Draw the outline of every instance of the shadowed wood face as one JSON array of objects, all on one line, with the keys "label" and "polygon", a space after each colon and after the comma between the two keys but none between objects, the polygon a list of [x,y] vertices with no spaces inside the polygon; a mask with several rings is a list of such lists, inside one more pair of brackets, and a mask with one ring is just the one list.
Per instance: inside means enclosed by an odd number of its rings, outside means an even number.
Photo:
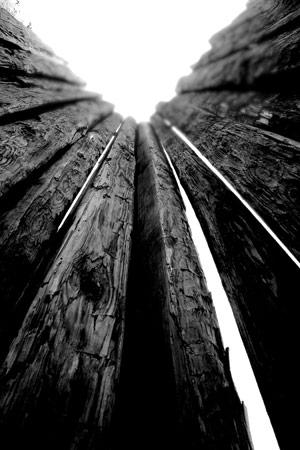
[{"label": "shadowed wood face", "polygon": [[[185,145],[171,130],[162,125],[162,120],[154,118],[153,122],[163,144],[166,148],[195,211],[209,244],[234,313],[242,337],[272,420],[281,429],[278,435],[283,439],[284,431],[289,422],[282,423],[281,418],[282,402],[288,402],[287,382],[281,395],[274,397],[273,393],[282,389],[282,380],[288,376],[293,364],[289,362],[287,343],[292,338],[293,332],[288,324],[289,304],[287,299],[294,297],[298,282],[298,268],[259,224],[225,186],[211,172],[189,147]],[[198,135],[199,143],[203,133],[204,139],[201,151],[208,151],[209,147],[205,141],[206,130]],[[230,169],[226,163],[219,166],[221,171],[230,179]],[[247,176],[234,178],[235,187],[240,182],[250,181]],[[235,169],[234,157],[227,145],[228,157],[232,162],[231,167]],[[278,335],[278,328],[283,329],[284,323],[286,327],[284,335],[288,338],[285,344],[282,334]],[[272,214],[278,211],[276,204],[269,202]],[[218,159],[212,147],[211,160]],[[284,186],[284,181],[279,178],[277,182]],[[273,198],[274,193],[269,191],[269,199]],[[243,150],[241,145],[238,159]],[[262,187],[256,179],[257,187]],[[222,131],[226,137],[225,126]],[[248,186],[247,194],[251,191]],[[290,213],[287,207],[286,214]],[[257,149],[253,144],[252,149]],[[204,122],[200,121],[200,127]]]},{"label": "shadowed wood face", "polygon": [[[132,225],[135,159],[134,154],[135,126],[133,121],[127,120],[106,161],[79,207],[73,224],[47,273],[23,323],[22,331],[14,343],[4,364],[7,382],[11,374],[19,387],[15,391],[14,401],[8,400],[5,393],[8,385],[2,391],[3,408],[7,409],[7,417],[15,417],[16,411],[25,428],[25,439],[31,423],[26,418],[26,404],[30,403],[34,409],[34,415],[43,417],[46,409],[51,424],[57,429],[56,409],[61,395],[66,401],[66,427],[73,427],[82,422],[87,427],[96,428],[96,435],[87,438],[79,431],[73,430],[71,440],[80,440],[88,448],[96,442],[98,433],[104,434],[110,423],[115,394],[115,385],[119,376],[124,327],[126,288]],[[67,433],[63,436],[56,431],[53,439],[68,439]],[[32,377],[37,377],[34,389],[31,383]],[[44,420],[39,424],[46,433]],[[54,410],[47,398],[54,400]],[[20,366],[17,360],[22,353]],[[45,373],[39,378],[38,373]]]}]

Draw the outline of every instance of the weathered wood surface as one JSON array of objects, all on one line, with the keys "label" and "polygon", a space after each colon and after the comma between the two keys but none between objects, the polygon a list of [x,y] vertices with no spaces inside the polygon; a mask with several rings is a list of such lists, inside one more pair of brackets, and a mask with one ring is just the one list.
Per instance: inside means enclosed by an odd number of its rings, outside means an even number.
[{"label": "weathered wood surface", "polygon": [[184,108],[173,113],[171,117],[177,119],[181,129],[191,141],[226,178],[260,215],[296,257],[300,260],[300,233],[300,143],[272,133],[265,133],[256,127],[219,117],[202,109]]},{"label": "weathered wood surface", "polygon": [[1,122],[1,116],[5,115],[5,122],[11,117],[12,122],[17,112],[23,112],[30,109],[42,107],[45,111],[49,105],[55,105],[78,100],[96,98],[100,99],[100,96],[94,93],[82,90],[66,83],[51,81],[45,79],[22,77],[17,77],[13,79],[0,80],[0,124]]},{"label": "weathered wood surface", "polygon": [[133,211],[134,177],[135,160],[134,156],[135,126],[133,120],[127,120],[93,184],[86,194],[78,210],[74,221],[30,308],[17,337],[11,347],[2,369],[1,410],[2,414],[1,421],[2,434],[9,437],[11,446],[22,445],[31,448],[86,449],[105,448],[107,435],[114,406],[116,387],[118,380],[123,341],[127,276],[130,253]]},{"label": "weathered wood surface", "polygon": [[0,199],[19,184],[26,183],[28,178],[42,169],[59,151],[63,151],[67,145],[74,143],[82,136],[94,125],[112,112],[113,106],[107,102],[103,102],[96,100],[78,102],[64,107],[25,118],[16,122],[4,125],[0,128]]},{"label": "weathered wood surface", "polygon": [[65,81],[72,84],[79,85],[85,84],[78,77],[74,75],[66,65],[60,64],[47,56],[37,53],[31,53],[27,51],[19,49],[8,43],[0,41],[0,77],[30,76],[54,79]]},{"label": "weathered wood surface", "polygon": [[299,91],[288,93],[280,92],[246,91],[219,90],[221,91],[214,91],[192,92],[179,95],[175,97],[169,102],[161,102],[158,106],[157,111],[163,116],[167,117],[180,128],[185,127],[192,119],[197,120],[197,110],[200,118],[205,117],[205,113],[213,113],[218,117],[230,119],[257,127],[262,130],[269,131],[277,135],[287,137],[294,140],[300,141],[300,124]]},{"label": "weathered wood surface", "polygon": [[140,261],[146,272],[147,285],[143,288],[150,292],[151,303],[156,304],[161,311],[161,316],[157,319],[162,321],[165,340],[170,358],[170,370],[175,382],[175,391],[177,424],[175,433],[179,440],[175,448],[202,449],[248,449],[252,448],[248,438],[242,407],[234,388],[230,375],[227,370],[225,352],[223,348],[217,321],[213,305],[191,236],[184,210],[184,206],[174,178],[164,155],[158,145],[149,125],[144,124],[138,127],[137,156],[137,216],[139,237],[138,241],[144,261]]},{"label": "weathered wood surface", "polygon": [[4,8],[0,7],[0,19],[1,23],[0,34],[0,38],[1,42],[9,43],[14,46],[27,51],[33,52],[37,52],[45,55],[49,57],[55,57],[53,51],[47,46],[27,27],[26,27]]},{"label": "weathered wood surface", "polygon": [[241,50],[224,58],[200,67],[196,69],[188,76],[181,78],[177,86],[177,91],[181,93],[191,91],[196,91],[205,89],[248,86],[255,87],[269,88],[275,85],[279,81],[285,85],[291,83],[296,85],[299,74],[300,64],[298,57],[300,50],[299,28],[291,31],[287,31],[278,36],[269,39],[259,43],[252,44],[249,48]]},{"label": "weathered wood surface", "polygon": [[84,84],[81,80],[71,72],[64,61],[56,56],[51,49],[41,42],[39,38],[29,29],[16,19],[5,9],[0,7],[0,77],[9,75],[10,76],[18,74],[40,76],[59,79],[76,84]]},{"label": "weathered wood surface", "polygon": [[290,380],[290,374],[295,371],[293,355],[297,351],[294,344],[296,341],[294,320],[291,316],[291,304],[297,297],[299,289],[299,275],[297,267],[283,252],[277,244],[243,206],[204,165],[191,150],[187,147],[168,129],[162,126],[160,121],[155,121],[156,129],[174,165],[203,229],[229,299],[241,334],[277,437],[282,448],[292,448],[290,426],[292,419],[292,402],[294,386]]},{"label": "weathered wood surface", "polygon": [[93,166],[121,121],[121,117],[117,114],[113,114],[92,129],[67,150],[65,154],[38,178],[17,203],[12,205],[12,209],[3,213],[0,217],[0,277],[1,281],[0,290],[1,306],[3,313],[0,318],[0,360],[4,356],[10,341],[17,331],[21,319],[26,312],[26,299],[20,300],[25,287],[43,258],[47,256],[46,251],[56,233],[58,226],[71,202],[83,184]]},{"label": "weathered wood surface", "polygon": [[299,73],[299,34],[300,14],[299,7],[296,2],[285,3],[270,1],[266,1],[255,4],[255,2],[250,3],[246,11],[228,27],[223,30],[211,39],[212,49],[203,56],[193,67],[193,72],[179,81],[177,89],[180,93],[216,88],[235,88],[258,87],[268,90],[275,87],[279,81],[287,89],[296,86]]},{"label": "weathered wood surface", "polygon": [[250,2],[246,10],[235,19],[232,24],[215,34],[210,40],[212,49],[202,56],[198,63],[194,65],[194,68],[199,68],[211,62],[225,57],[238,51],[248,49],[254,43],[260,42],[266,39],[279,34],[288,28],[292,29],[298,26],[300,19],[300,13],[297,0],[293,2],[282,2],[271,0]]}]

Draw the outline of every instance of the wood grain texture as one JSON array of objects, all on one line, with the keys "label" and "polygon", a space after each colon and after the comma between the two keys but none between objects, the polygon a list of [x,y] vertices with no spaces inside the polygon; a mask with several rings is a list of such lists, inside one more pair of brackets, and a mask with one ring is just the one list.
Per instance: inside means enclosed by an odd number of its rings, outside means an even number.
[{"label": "wood grain texture", "polygon": [[1,22],[0,35],[0,40],[4,43],[10,44],[10,45],[27,51],[40,53],[49,57],[55,57],[53,51],[47,46],[27,27],[26,27],[4,8],[0,7],[0,18]]},{"label": "wood grain texture", "polygon": [[212,113],[216,115],[216,121],[219,118],[225,118],[254,126],[262,130],[262,135],[265,130],[280,136],[278,138],[286,137],[293,140],[300,141],[300,122],[299,91],[295,91],[290,93],[278,92],[269,92],[249,90],[245,91],[224,90],[215,91],[191,92],[176,96],[169,102],[162,102],[158,105],[157,110],[162,116],[166,116],[180,128],[185,127],[192,117],[197,124],[197,110],[199,119],[207,117],[207,113]]},{"label": "wood grain texture", "polygon": [[[0,78],[18,76],[29,76],[54,79],[70,83],[74,85],[83,85],[84,83],[78,77],[73,74],[66,64],[59,63],[55,60],[37,52],[32,52],[23,50],[2,40],[0,43],[0,65],[1,69],[0,74]],[[2,23],[0,18],[0,24]]]},{"label": "wood grain texture", "polygon": [[51,49],[47,46],[27,27],[26,27],[8,12],[5,8],[0,7],[0,78],[4,76],[27,75],[39,76],[53,78],[62,80],[79,85],[85,84],[78,77],[74,75],[68,67],[66,62],[56,56]]},{"label": "wood grain texture", "polygon": [[17,331],[19,322],[26,312],[26,299],[21,300],[24,290],[42,259],[47,257],[47,246],[51,245],[51,239],[55,236],[57,228],[71,202],[83,184],[93,166],[121,121],[121,117],[117,114],[113,114],[99,124],[80,139],[57,161],[36,180],[11,210],[2,213],[0,220],[0,275],[1,281],[0,290],[1,306],[3,313],[0,319],[0,351],[1,357],[5,356],[9,342]]},{"label": "wood grain texture", "polygon": [[299,6],[296,1],[291,2],[268,0],[248,3],[246,10],[228,27],[218,33],[211,39],[212,49],[203,56],[193,67],[193,72],[179,81],[177,88],[179,93],[209,89],[232,88],[236,89],[259,88],[267,91],[273,87],[276,93],[278,82],[284,89],[288,90],[298,86],[299,64],[299,33],[300,15]]},{"label": "wood grain texture", "polygon": [[1,122],[1,116],[5,115],[5,120],[8,121],[10,114],[13,122],[16,113],[40,107],[46,109],[50,106],[78,100],[91,98],[100,99],[100,95],[82,90],[75,86],[65,83],[45,79],[24,77],[20,76],[12,78],[0,80],[0,124]]},{"label": "wood grain texture", "polygon": [[241,13],[229,26],[215,34],[210,40],[212,49],[200,58],[199,62],[194,65],[194,68],[199,68],[213,61],[221,59],[241,50],[246,51],[255,43],[261,42],[271,37],[278,35],[287,29],[297,28],[300,20],[300,13],[297,1],[291,2],[268,0],[260,1],[248,2],[246,10]]},{"label": "wood grain texture", "polygon": [[111,104],[97,100],[89,100],[80,102],[64,107],[25,118],[16,122],[4,125],[0,128],[0,198],[9,193],[12,188],[16,188],[19,183],[30,185],[27,181],[29,177],[41,170],[60,151],[64,151],[66,146],[74,143],[87,132],[89,128],[111,113],[113,108]]},{"label": "wood grain texture", "polygon": [[128,264],[130,253],[133,206],[135,160],[134,155],[135,125],[133,120],[127,120],[122,129],[109,155],[79,207],[74,222],[67,235],[35,298],[2,368],[1,413],[2,432],[9,436],[12,447],[16,443],[36,448],[81,449],[105,448],[114,404],[122,350]]},{"label": "wood grain texture", "polygon": [[[190,106],[176,109],[170,116],[170,120],[175,119],[180,128],[200,151],[225,177],[261,216],[295,256],[300,260],[300,233],[300,143],[269,131],[263,131],[256,127],[226,118],[221,118],[208,111]],[[171,105],[169,107],[172,112]]]},{"label": "wood grain texture", "polygon": [[300,64],[298,56],[300,50],[299,29],[286,31],[280,35],[269,39],[260,43],[255,43],[246,50],[239,51],[224,58],[200,67],[196,69],[188,76],[181,78],[177,86],[177,92],[181,93],[191,91],[196,91],[206,89],[233,87],[242,87],[251,86],[264,88],[276,85],[279,81],[287,86],[297,85],[297,81],[299,74]]},{"label": "wood grain texture", "polygon": [[242,407],[234,388],[228,368],[213,305],[191,236],[184,210],[184,206],[171,170],[148,125],[140,125],[138,129],[137,156],[137,211],[139,234],[139,244],[145,259],[144,263],[152,302],[158,304],[161,309],[165,341],[170,357],[171,370],[175,383],[174,399],[176,399],[177,417],[176,435],[179,439],[176,448],[197,449],[252,449],[249,441]]},{"label": "wood grain texture", "polygon": [[294,386],[289,377],[295,370],[293,356],[296,343],[294,318],[290,314],[291,303],[296,299],[299,288],[299,278],[298,269],[240,203],[204,165],[191,150],[187,147],[168,129],[161,126],[161,122],[156,121],[155,125],[164,146],[169,154],[203,229],[234,313],[241,335],[255,374],[279,443],[282,448],[292,448],[293,438],[290,431],[290,425],[292,418],[292,402]]}]

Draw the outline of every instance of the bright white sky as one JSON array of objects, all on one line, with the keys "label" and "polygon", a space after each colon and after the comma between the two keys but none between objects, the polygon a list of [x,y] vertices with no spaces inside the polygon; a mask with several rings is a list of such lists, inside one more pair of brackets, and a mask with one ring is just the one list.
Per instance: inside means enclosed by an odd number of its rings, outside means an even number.
[{"label": "bright white sky", "polygon": [[[31,22],[33,31],[60,56],[67,60],[72,70],[87,82],[87,88],[101,93],[105,99],[115,104],[116,110],[125,116],[132,115],[137,121],[148,120],[158,102],[168,100],[175,95],[175,87],[179,78],[189,73],[191,65],[199,59],[200,55],[209,49],[208,39],[216,32],[228,25],[237,15],[245,9],[246,0],[104,0],[22,0],[20,17],[25,24]],[[231,366],[234,380],[240,397],[247,405],[251,432],[255,450],[275,450],[279,449],[267,416],[235,323],[234,319],[209,251],[198,227],[192,208],[188,205],[187,212],[194,231],[193,235],[215,304],[225,346],[230,348]]]},{"label": "bright white sky", "polygon": [[188,73],[192,64],[197,61],[202,53],[209,49],[208,38],[228,24],[245,8],[246,0],[58,0],[21,0],[21,15],[28,24],[29,20],[35,33],[60,56],[67,60],[73,71],[87,82],[87,88],[102,93],[104,98],[115,104],[118,111],[124,115],[131,115],[139,121],[148,119],[158,102],[167,100],[174,96],[175,87],[179,78]]}]

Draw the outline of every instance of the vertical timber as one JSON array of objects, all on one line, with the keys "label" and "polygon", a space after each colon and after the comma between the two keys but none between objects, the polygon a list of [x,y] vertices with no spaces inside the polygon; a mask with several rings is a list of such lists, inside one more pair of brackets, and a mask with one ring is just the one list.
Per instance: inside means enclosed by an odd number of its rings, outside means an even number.
[{"label": "vertical timber", "polygon": [[[289,381],[291,372],[295,370],[293,358],[293,342],[295,342],[295,329],[289,314],[291,302],[296,299],[298,286],[298,269],[256,220],[223,184],[185,144],[158,120],[154,120],[158,134],[172,161],[181,182],[188,196],[202,227],[219,272],[234,314],[267,409],[281,445],[285,448],[289,448],[291,411],[289,407],[293,388]],[[284,418],[281,411],[285,411]]]},{"label": "vertical timber", "polygon": [[27,314],[17,337],[13,342],[1,371],[2,384],[0,405],[2,435],[8,437],[11,446],[25,445],[31,448],[88,449],[106,445],[115,401],[115,392],[118,381],[123,341],[128,265],[130,253],[133,209],[134,177],[135,160],[134,156],[135,122],[129,118],[124,124],[104,164],[84,198],[76,214],[74,221]]},{"label": "vertical timber", "polygon": [[[91,130],[68,149],[63,156],[54,163],[39,177],[33,182],[13,206],[7,211],[3,211],[0,220],[0,274],[1,280],[0,293],[2,312],[0,320],[0,356],[5,356],[9,342],[18,329],[23,318],[31,298],[27,299],[26,293],[34,272],[48,256],[54,246],[56,238],[58,225],[76,194],[83,184],[90,170],[121,121],[121,117],[117,114],[112,114]],[[18,274],[17,282],[15,282],[16,274]]]},{"label": "vertical timber", "polygon": [[[211,48],[193,67],[192,73],[178,81],[177,96],[169,102],[158,104],[157,113],[185,134],[192,143],[231,184],[264,221],[295,257],[299,261],[299,200],[300,196],[299,171],[299,123],[300,13],[298,1],[272,0],[249,0],[246,10],[227,27],[211,38]],[[153,122],[195,210],[214,258],[231,305],[280,447],[284,449],[293,448],[296,435],[292,430],[294,398],[297,382],[291,381],[295,372],[296,336],[297,323],[294,308],[299,293],[299,269],[260,224],[200,160],[196,154],[162,125],[161,119],[155,114]]]},{"label": "vertical timber", "polygon": [[[149,360],[148,364],[164,370],[168,375],[168,381],[160,381],[167,383],[172,396],[174,411],[170,403],[164,423],[173,422],[172,435],[162,441],[154,431],[157,440],[155,444],[165,448],[208,449],[214,448],[231,449],[251,449],[243,408],[235,391],[228,368],[228,362],[222,343],[214,309],[191,236],[184,210],[184,206],[167,160],[159,146],[149,125],[143,124],[138,127],[137,147],[136,200],[136,220],[135,237],[139,251],[138,255],[139,275],[135,277],[136,286],[135,299],[129,297],[129,301],[134,301],[139,314],[144,310],[144,320],[152,312],[153,327],[148,332],[160,330],[160,347],[164,347],[163,364],[160,356],[150,348],[148,356]],[[161,399],[157,398],[156,410],[160,410]],[[156,415],[151,417],[156,431]],[[143,339],[143,332],[135,339]],[[142,350],[146,352],[148,348],[146,344]]]}]

